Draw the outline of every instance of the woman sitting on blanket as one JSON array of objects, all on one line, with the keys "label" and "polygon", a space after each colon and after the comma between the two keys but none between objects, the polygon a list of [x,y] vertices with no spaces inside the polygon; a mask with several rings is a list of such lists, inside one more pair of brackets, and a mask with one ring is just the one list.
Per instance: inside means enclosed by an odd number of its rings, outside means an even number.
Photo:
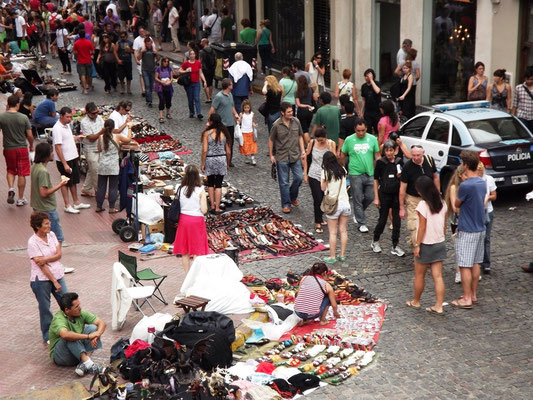
[{"label": "woman sitting on blanket", "polygon": [[328,269],[326,264],[320,262],[313,265],[308,275],[303,277],[300,282],[300,287],[295,302],[294,309],[297,316],[303,320],[300,324],[300,326],[310,322],[317,318],[320,318],[320,325],[325,325],[329,322],[326,319],[329,307],[332,306],[335,318],[340,318],[337,309],[337,304],[334,291],[330,284],[325,281]]}]

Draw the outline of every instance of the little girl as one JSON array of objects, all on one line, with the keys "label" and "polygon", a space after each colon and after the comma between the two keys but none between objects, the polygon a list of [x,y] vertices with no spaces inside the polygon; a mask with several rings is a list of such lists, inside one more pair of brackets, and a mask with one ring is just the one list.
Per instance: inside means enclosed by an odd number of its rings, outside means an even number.
[{"label": "little girl", "polygon": [[241,130],[243,137],[243,145],[239,147],[240,153],[246,157],[246,163],[249,164],[256,165],[255,155],[257,152],[257,138],[254,132],[257,128],[257,124],[253,121],[254,113],[251,111],[252,109],[250,101],[246,99],[242,103],[242,111],[240,115],[241,126]]}]

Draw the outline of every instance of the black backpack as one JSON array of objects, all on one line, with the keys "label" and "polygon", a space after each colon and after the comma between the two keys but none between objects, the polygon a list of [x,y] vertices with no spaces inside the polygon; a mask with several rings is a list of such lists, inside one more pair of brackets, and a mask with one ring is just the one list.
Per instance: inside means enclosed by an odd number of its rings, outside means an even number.
[{"label": "black backpack", "polygon": [[397,175],[398,173],[397,166],[401,161],[400,157],[396,157],[392,163],[387,160],[386,157],[382,157],[380,160],[385,166],[382,173],[380,185],[380,189],[383,193],[390,194],[396,194],[399,192],[400,184],[400,180]]},{"label": "black backpack", "polygon": [[205,48],[201,50],[202,56],[201,55],[202,63],[202,69],[208,71],[214,71],[214,70],[216,66],[216,56],[214,50],[211,48]]}]

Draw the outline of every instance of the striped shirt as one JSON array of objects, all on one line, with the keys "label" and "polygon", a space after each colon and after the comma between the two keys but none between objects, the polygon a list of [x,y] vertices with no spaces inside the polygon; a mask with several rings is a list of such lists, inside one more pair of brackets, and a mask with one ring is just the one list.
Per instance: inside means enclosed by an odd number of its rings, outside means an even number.
[{"label": "striped shirt", "polygon": [[326,288],[326,282],[320,277],[315,278],[312,276],[306,276],[301,280],[299,291],[295,301],[294,310],[301,313],[305,313],[311,315],[315,315],[319,313],[321,304],[325,296]]},{"label": "striped shirt", "polygon": [[529,94],[527,93],[525,84],[521,84],[516,86],[514,94],[512,103],[512,107],[517,109],[516,114],[517,118],[522,118],[526,120],[533,120],[533,100]]}]

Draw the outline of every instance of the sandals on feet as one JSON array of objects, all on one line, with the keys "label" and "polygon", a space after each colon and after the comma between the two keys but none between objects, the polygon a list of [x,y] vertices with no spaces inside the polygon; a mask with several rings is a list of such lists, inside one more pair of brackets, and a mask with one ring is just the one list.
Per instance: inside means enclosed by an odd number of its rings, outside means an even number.
[{"label": "sandals on feet", "polygon": [[323,261],[328,264],[333,264],[337,262],[336,258],[324,258]]},{"label": "sandals on feet", "polygon": [[450,303],[452,307],[458,308],[461,309],[471,309],[474,307],[471,305],[467,305],[459,303],[459,301],[462,299],[456,299],[458,300],[454,300]]},{"label": "sandals on feet", "polygon": [[167,113],[166,116],[167,119],[172,119],[172,117],[170,113]]},{"label": "sandals on feet", "polygon": [[407,301],[406,304],[407,307],[412,308],[416,310],[418,310],[422,307],[419,305],[414,305],[412,301]]},{"label": "sandals on feet", "polygon": [[165,121],[161,116],[159,119],[159,123],[161,124],[165,122]]},{"label": "sandals on feet", "polygon": [[319,224],[315,226],[315,232],[318,233],[322,233],[324,232],[321,225]]},{"label": "sandals on feet", "polygon": [[442,316],[446,313],[443,311],[439,312],[432,307],[428,307],[424,310],[429,313],[435,315]]}]

